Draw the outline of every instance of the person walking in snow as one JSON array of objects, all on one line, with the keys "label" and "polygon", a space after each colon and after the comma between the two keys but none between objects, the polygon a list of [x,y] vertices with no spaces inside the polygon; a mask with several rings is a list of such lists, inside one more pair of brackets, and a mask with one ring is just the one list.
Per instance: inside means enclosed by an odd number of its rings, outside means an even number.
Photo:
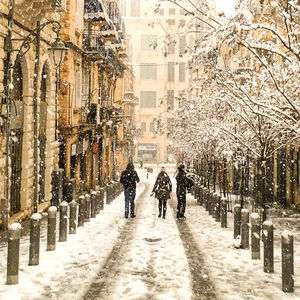
[{"label": "person walking in snow", "polygon": [[159,212],[158,217],[160,218],[161,216],[165,219],[167,208],[167,200],[170,199],[170,194],[172,191],[172,186],[170,178],[166,172],[164,167],[162,167],[161,170],[156,179],[151,195],[155,194],[155,198],[159,199],[158,200],[158,208]]},{"label": "person walking in snow", "polygon": [[130,207],[130,215],[131,219],[136,217],[135,212],[135,205],[136,187],[136,183],[140,182],[140,180],[137,173],[134,169],[134,167],[133,163],[128,163],[127,167],[126,168],[121,174],[120,181],[123,185],[124,189],[125,203],[125,218],[128,218],[129,212],[129,205]]},{"label": "person walking in snow", "polygon": [[176,192],[177,198],[177,219],[181,219],[185,218],[184,213],[185,215],[186,203],[186,197],[187,189],[188,189],[194,184],[193,181],[186,176],[185,167],[182,163],[178,168],[178,172],[175,178],[176,178],[177,184]]}]

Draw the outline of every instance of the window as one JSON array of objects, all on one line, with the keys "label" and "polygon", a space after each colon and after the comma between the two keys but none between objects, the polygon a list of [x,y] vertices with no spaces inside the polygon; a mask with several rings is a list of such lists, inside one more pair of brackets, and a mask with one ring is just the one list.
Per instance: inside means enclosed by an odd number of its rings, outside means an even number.
[{"label": "window", "polygon": [[156,80],[157,78],[157,64],[154,64],[148,63],[146,64],[141,64],[140,73],[140,79],[143,80]]},{"label": "window", "polygon": [[154,119],[150,124],[150,132],[154,133],[155,131],[155,124]]},{"label": "window", "polygon": [[159,10],[159,15],[162,16],[164,15],[164,10],[165,9],[161,8]]},{"label": "window", "polygon": [[144,51],[156,51],[156,44],[157,36],[155,35],[142,35],[141,38],[141,50]]},{"label": "window", "polygon": [[170,82],[174,82],[174,76],[175,78],[174,71],[174,62],[168,62],[168,81]]},{"label": "window", "polygon": [[181,15],[185,16],[186,14],[186,10],[182,8],[180,10],[180,15]]},{"label": "window", "polygon": [[193,80],[193,70],[191,69],[189,69],[189,82],[190,84]]},{"label": "window", "polygon": [[88,68],[87,67],[83,67],[82,82],[82,105],[84,105],[88,99],[89,95],[89,75],[90,73]]},{"label": "window", "polygon": [[169,25],[175,25],[175,19],[168,19],[167,22]]},{"label": "window", "polygon": [[168,110],[173,110],[174,108],[174,90],[168,90],[167,93],[167,106]]},{"label": "window", "polygon": [[174,35],[169,35],[168,40],[168,54],[174,54],[175,52],[175,42],[176,44],[175,40]]},{"label": "window", "polygon": [[192,49],[194,45],[194,41],[193,36],[190,36],[189,39],[189,44],[190,52],[192,52]]},{"label": "window", "polygon": [[179,23],[181,27],[184,27],[185,25],[185,20],[180,20]]},{"label": "window", "polygon": [[185,36],[181,36],[179,39],[179,56],[183,56],[185,53]]},{"label": "window", "polygon": [[140,1],[132,1],[131,4],[131,17],[140,17]]},{"label": "window", "polygon": [[180,62],[179,65],[179,82],[185,82],[185,64],[184,62]]},{"label": "window", "polygon": [[174,124],[175,126],[174,121],[174,119],[172,118],[168,118],[167,121],[167,133],[168,137],[169,135],[174,129]]},{"label": "window", "polygon": [[83,30],[84,28],[84,22],[83,18],[84,12],[84,1],[77,1],[76,18],[76,24],[78,29]]},{"label": "window", "polygon": [[176,9],[174,8],[169,8],[169,15],[175,15],[176,11]]},{"label": "window", "polygon": [[142,132],[146,132],[146,124],[147,123],[143,122],[141,124],[141,130]]},{"label": "window", "polygon": [[82,78],[80,70],[78,70],[76,71],[75,80],[75,107],[77,108],[81,107],[81,96],[82,88],[81,81],[82,83]]},{"label": "window", "polygon": [[140,107],[143,108],[156,108],[156,91],[141,91],[140,94]]}]

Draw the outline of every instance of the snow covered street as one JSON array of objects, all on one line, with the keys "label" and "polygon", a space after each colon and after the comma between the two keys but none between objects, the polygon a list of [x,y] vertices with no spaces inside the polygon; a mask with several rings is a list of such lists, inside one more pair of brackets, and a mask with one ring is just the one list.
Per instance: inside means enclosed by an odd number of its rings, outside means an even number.
[{"label": "snow covered street", "polygon": [[[19,284],[14,286],[5,286],[7,248],[7,244],[1,244],[0,251],[1,258],[0,265],[2,276],[0,287],[0,299],[103,299],[107,300],[120,299],[156,299],[160,300],[191,299],[253,300],[266,299],[300,299],[299,234],[295,233],[295,293],[285,293],[281,292],[281,257],[279,236],[283,222],[273,221],[277,225],[275,233],[275,272],[271,274],[263,273],[263,260],[251,260],[251,250],[235,249],[233,238],[232,214],[228,212],[228,228],[223,229],[189,194],[185,221],[176,221],[173,209],[177,206],[174,191],[176,187],[171,168],[167,169],[173,182],[173,195],[168,207],[166,219],[157,218],[157,200],[149,196],[157,173],[156,169],[146,177],[145,169],[138,171],[142,182],[138,184],[136,202],[136,218],[124,219],[124,197],[122,193],[94,219],[78,228],[76,234],[68,236],[67,242],[58,242],[55,251],[46,252],[46,217],[42,223],[40,262],[39,266],[28,266],[29,244],[29,236],[21,238]],[[299,222],[299,217],[292,221]]]}]

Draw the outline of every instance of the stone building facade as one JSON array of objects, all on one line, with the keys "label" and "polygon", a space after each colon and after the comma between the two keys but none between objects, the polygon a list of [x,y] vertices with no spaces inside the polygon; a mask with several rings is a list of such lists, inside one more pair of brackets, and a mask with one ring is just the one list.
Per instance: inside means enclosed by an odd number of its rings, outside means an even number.
[{"label": "stone building facade", "polygon": [[[63,8],[55,0],[39,1],[5,0],[0,2],[0,46],[1,50],[0,65],[1,120],[0,145],[1,149],[0,154],[0,196],[2,200],[1,210],[2,220],[11,215],[10,222],[31,215],[36,204],[36,210],[42,210],[51,198],[51,174],[57,165],[58,144],[55,138],[55,66],[50,56],[49,47],[57,38],[51,24],[43,27],[46,22],[53,21],[60,22],[60,14],[59,10]],[[7,132],[7,106],[9,102],[6,95],[7,87],[11,96],[11,107],[10,130]],[[37,20],[41,25],[41,40],[39,50],[36,44],[36,34]],[[37,130],[38,146],[37,156],[33,155],[35,130]],[[10,45],[11,40],[12,52],[10,59],[10,67],[5,67],[8,59],[7,49]],[[12,34],[11,39],[7,39],[9,33],[8,26],[11,22],[12,26]],[[24,39],[31,35],[29,43],[22,46]],[[36,97],[37,105],[37,113],[34,112],[34,97]],[[38,198],[35,199],[34,188],[38,189]],[[11,73],[11,78],[7,78],[8,68]],[[36,51],[39,51],[39,59],[36,60]],[[6,150],[10,151],[9,156],[6,160]],[[36,187],[33,179],[38,178]],[[35,62],[39,63],[35,71]],[[6,182],[5,174],[9,174]],[[17,53],[21,54],[18,60]],[[35,177],[35,169],[38,175]],[[34,126],[36,119],[37,127]]]},{"label": "stone building facade", "polygon": [[118,133],[121,122],[122,101],[124,97],[123,83],[125,79],[125,69],[124,60],[126,53],[120,16],[118,12],[118,1],[111,2],[103,1],[89,1],[79,0],[77,1],[67,1],[67,11],[62,17],[63,30],[62,39],[68,45],[69,50],[61,69],[61,76],[59,102],[59,134],[60,144],[59,167],[64,169],[66,182],[70,181],[75,184],[77,193],[97,188],[115,180],[119,164]]},{"label": "stone building facade", "polygon": [[[68,0],[64,1],[56,0],[5,0],[0,2],[0,93],[1,97],[0,134],[0,175],[1,219],[3,230],[10,223],[31,216],[32,212],[42,211],[54,203],[54,190],[57,183],[53,179],[55,174],[60,174],[64,188],[57,201],[70,200],[67,187],[73,185],[77,193],[98,188],[117,178],[118,170],[129,161],[127,144],[123,142],[125,118],[123,112],[123,104],[125,92],[125,81],[134,74],[125,68],[125,61],[128,57],[124,41],[124,31],[118,11],[118,1]],[[52,59],[49,49],[56,38],[60,27],[59,35],[68,49],[61,65],[58,69]],[[8,51],[7,40],[12,41],[13,50],[20,50],[20,59],[16,59],[17,51]],[[9,60],[11,64],[11,77],[7,78],[8,70],[5,63],[10,52]],[[40,24],[40,45],[36,46],[38,20]],[[9,24],[12,24],[11,38],[7,39],[9,32]],[[28,43],[21,45],[27,36]],[[7,118],[7,111],[11,112],[11,117]],[[5,109],[11,101],[10,110]],[[5,174],[9,175],[6,181]]]}]

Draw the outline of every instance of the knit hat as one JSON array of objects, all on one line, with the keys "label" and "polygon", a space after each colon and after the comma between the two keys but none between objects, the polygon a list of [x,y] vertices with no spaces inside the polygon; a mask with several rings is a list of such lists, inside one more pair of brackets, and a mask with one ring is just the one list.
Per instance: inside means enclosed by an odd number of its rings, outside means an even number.
[{"label": "knit hat", "polygon": [[178,166],[178,169],[179,171],[184,169],[185,167],[186,166],[182,164]]}]

